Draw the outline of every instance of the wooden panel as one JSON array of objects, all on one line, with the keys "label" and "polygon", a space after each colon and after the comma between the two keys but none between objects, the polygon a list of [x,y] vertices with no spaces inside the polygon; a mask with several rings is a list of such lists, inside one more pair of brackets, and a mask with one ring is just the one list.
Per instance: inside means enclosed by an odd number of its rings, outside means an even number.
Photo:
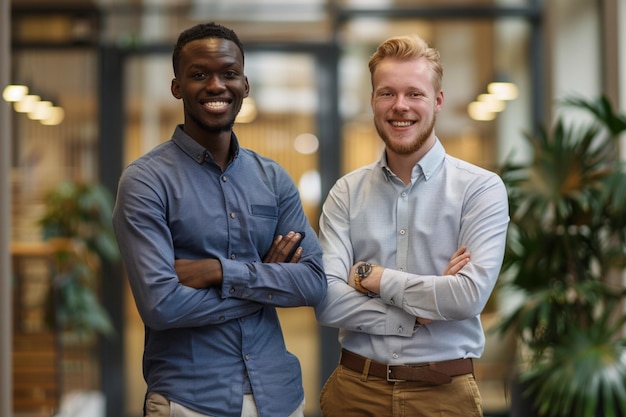
[{"label": "wooden panel", "polygon": [[51,332],[39,332],[35,333],[17,333],[13,335],[13,406],[15,414],[27,412],[43,416],[50,416],[59,408],[60,394],[60,379],[58,349],[55,335]]}]

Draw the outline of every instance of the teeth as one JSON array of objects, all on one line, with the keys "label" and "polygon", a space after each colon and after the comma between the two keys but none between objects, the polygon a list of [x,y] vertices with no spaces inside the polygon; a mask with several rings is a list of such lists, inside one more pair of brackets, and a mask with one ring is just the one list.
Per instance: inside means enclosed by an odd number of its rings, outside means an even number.
[{"label": "teeth", "polygon": [[220,108],[224,107],[228,105],[228,103],[224,101],[220,101],[216,102],[209,102],[205,103],[205,106],[211,108]]},{"label": "teeth", "polygon": [[392,121],[391,124],[396,127],[407,127],[411,125],[413,123],[409,121]]}]

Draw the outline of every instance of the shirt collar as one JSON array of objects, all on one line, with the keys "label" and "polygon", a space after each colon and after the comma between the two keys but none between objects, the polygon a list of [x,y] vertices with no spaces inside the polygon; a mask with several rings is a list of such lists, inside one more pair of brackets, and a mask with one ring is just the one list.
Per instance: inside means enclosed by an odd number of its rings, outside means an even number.
[{"label": "shirt collar", "polygon": [[420,168],[425,179],[427,182],[441,164],[445,157],[445,149],[437,137],[432,148],[424,155],[420,161],[418,161],[417,166]]},{"label": "shirt collar", "polygon": [[[205,148],[184,132],[182,124],[177,125],[172,137],[172,141],[184,152],[199,164],[203,163],[207,160],[213,160],[211,153]],[[239,145],[238,140],[234,132],[232,132],[231,137],[230,150],[231,160],[236,158],[239,152]]]},{"label": "shirt collar", "polygon": [[[439,167],[445,156],[445,149],[437,137],[431,149],[418,161],[413,170],[412,179],[421,173],[424,177],[425,180],[429,180],[438,167]],[[395,176],[388,166],[385,152],[383,150],[379,163],[388,181],[391,176]]]}]

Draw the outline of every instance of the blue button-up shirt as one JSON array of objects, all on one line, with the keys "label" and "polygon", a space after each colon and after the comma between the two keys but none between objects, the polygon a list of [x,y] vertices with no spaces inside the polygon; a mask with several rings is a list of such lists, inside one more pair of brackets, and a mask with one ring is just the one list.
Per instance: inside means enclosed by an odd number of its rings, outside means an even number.
[{"label": "blue button-up shirt", "polygon": [[[144,375],[149,389],[202,414],[239,417],[245,388],[251,386],[260,416],[288,416],[304,398],[299,360],[286,349],[275,307],[314,306],[324,297],[327,284],[323,270],[321,249],[303,211],[297,189],[291,178],[278,164],[247,149],[239,148],[237,139],[233,133],[231,148],[232,160],[223,172],[205,149],[191,138],[178,125],[171,139],[133,162],[124,172],[120,180],[113,222],[136,305],[145,325]],[[197,290],[180,284],[174,268],[174,259],[216,258],[220,260],[223,272],[223,286]],[[291,230],[305,232],[303,258],[297,263],[261,263],[276,234],[285,234]]]},{"label": "blue button-up shirt", "polygon": [[[406,185],[388,169],[384,152],[379,161],[343,176],[332,188],[324,205],[320,223],[320,242],[324,251],[324,264],[329,282],[327,297],[315,310],[321,323],[340,328],[340,342],[344,348],[379,362],[392,364],[415,363],[479,357],[484,349],[484,335],[479,316],[495,285],[502,263],[509,217],[507,193],[502,180],[494,173],[447,155],[439,140],[413,169],[411,182]],[[367,261],[384,266],[379,297],[371,298],[346,285],[350,268],[356,261]],[[471,255],[471,262],[455,275],[442,275],[452,254],[464,244]],[[416,316],[434,321],[414,330]]]}]

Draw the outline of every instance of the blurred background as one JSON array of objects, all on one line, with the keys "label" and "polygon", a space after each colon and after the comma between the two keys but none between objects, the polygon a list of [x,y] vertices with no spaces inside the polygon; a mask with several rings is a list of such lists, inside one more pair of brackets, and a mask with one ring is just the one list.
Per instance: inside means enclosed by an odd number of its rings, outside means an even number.
[{"label": "blurred background", "polygon": [[[280,162],[298,184],[308,218],[315,229],[324,197],[339,175],[378,159],[382,147],[371,120],[368,60],[378,43],[393,35],[417,33],[442,52],[445,104],[435,129],[448,153],[492,170],[506,158],[523,160],[531,153],[522,137],[552,119],[555,102],[570,93],[592,98],[604,94],[619,108],[624,109],[626,93],[626,0],[105,0],[68,0],[50,1],[3,0],[1,87],[21,86],[55,110],[39,116],[17,104],[21,100],[6,93],[2,105],[1,141],[2,211],[2,328],[2,392],[13,416],[141,417],[145,387],[140,370],[144,331],[118,261],[97,260],[96,297],[115,333],[106,337],[97,325],[95,335],[78,338],[72,331],[48,324],[50,293],[58,273],[58,248],[45,239],[45,224],[40,221],[51,211],[50,193],[59,192],[59,184],[97,184],[100,193],[114,195],[121,169],[128,163],[170,137],[176,123],[182,123],[182,105],[170,94],[172,48],[180,31],[199,22],[216,21],[236,30],[246,49],[245,68],[252,90],[234,129],[243,145]],[[318,398],[321,386],[336,364],[339,353],[335,331],[318,327],[311,309],[280,310],[288,348],[300,358],[304,373],[308,417],[319,416]],[[509,411],[508,379],[512,370],[515,341],[490,334],[484,358],[477,364],[477,375],[484,398],[486,415],[507,416]],[[498,316],[501,306],[497,299],[484,315],[486,328]],[[504,86],[511,95],[497,96]]]}]

